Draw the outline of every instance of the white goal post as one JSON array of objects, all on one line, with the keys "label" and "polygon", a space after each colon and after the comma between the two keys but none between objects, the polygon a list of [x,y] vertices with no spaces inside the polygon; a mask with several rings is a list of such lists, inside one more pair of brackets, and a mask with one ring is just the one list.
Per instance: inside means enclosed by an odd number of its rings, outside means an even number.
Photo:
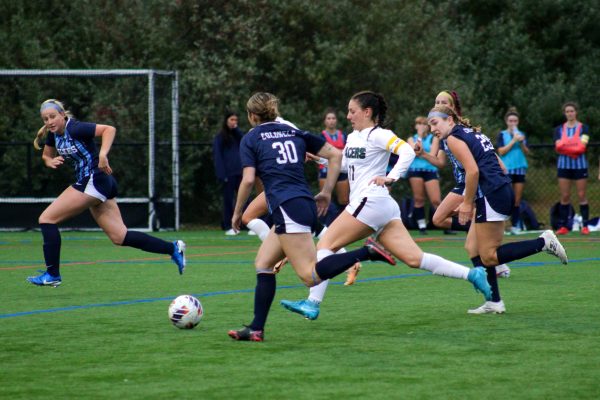
[{"label": "white goal post", "polygon": [[[127,204],[147,207],[147,222],[140,226],[135,226],[136,229],[151,230],[162,228],[178,230],[180,226],[179,185],[179,96],[178,92],[179,76],[177,71],[146,69],[52,69],[48,70],[32,69],[0,69],[0,80],[7,78],[32,78],[67,77],[90,78],[147,77],[147,123],[148,127],[147,138],[148,142],[147,153],[147,171],[148,177],[147,196],[117,198],[118,204]],[[157,143],[155,125],[156,106],[155,101],[155,81],[157,77],[165,77],[171,81],[170,95],[171,129],[171,192],[169,196],[159,198],[161,204],[170,203],[169,211],[172,207],[173,216],[168,218],[169,223],[165,224],[157,220],[156,205],[156,147]],[[51,197],[0,197],[0,207],[5,208],[11,204],[31,204],[50,203],[55,199]],[[0,230],[8,230],[29,229],[33,226],[7,226],[0,217]],[[76,229],[88,229],[93,227],[82,226]],[[69,224],[65,223],[65,228],[70,228]],[[101,123],[103,121],[92,121]]]}]

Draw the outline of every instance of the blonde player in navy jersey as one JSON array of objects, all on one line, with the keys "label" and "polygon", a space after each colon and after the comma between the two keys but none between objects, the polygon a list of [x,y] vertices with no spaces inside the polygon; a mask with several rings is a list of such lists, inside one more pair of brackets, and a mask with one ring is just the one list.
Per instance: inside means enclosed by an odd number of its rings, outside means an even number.
[{"label": "blonde player in navy jersey", "polygon": [[[568,260],[565,250],[552,231],[547,229],[539,238],[510,243],[502,244],[504,233],[504,223],[510,216],[514,199],[510,178],[503,171],[491,141],[484,135],[456,114],[455,110],[446,106],[436,106],[429,112],[428,119],[432,133],[441,140],[445,140],[449,150],[463,167],[465,174],[465,189],[462,202],[458,209],[459,223],[465,224],[471,221],[475,209],[475,232],[477,248],[481,263],[488,270],[488,278],[495,275],[495,266],[532,255],[544,251],[559,258],[563,264],[567,264]],[[505,303],[498,297],[489,300],[480,307],[468,311],[473,314],[505,313]],[[498,290],[496,286],[492,285],[493,297]]]},{"label": "blonde player in navy jersey", "polygon": [[[115,198],[117,194],[117,185],[108,161],[108,155],[117,131],[113,126],[79,121],[73,118],[60,101],[50,98],[42,103],[40,111],[44,125],[38,132],[33,145],[41,151],[42,138],[46,135],[42,158],[47,168],[58,169],[68,160],[72,165],[76,175],[76,182],[63,191],[40,215],[39,221],[44,241],[43,251],[47,269],[41,275],[27,278],[32,284],[40,286],[58,286],[63,282],[60,273],[60,257],[61,239],[58,224],[81,213],[88,209],[99,226],[116,245],[129,246],[150,252],[170,255],[181,275],[185,270],[185,243],[180,240],[171,243],[140,232],[128,230],[123,221]],[[103,138],[99,152],[94,140],[97,136]]]},{"label": "blonde player in navy jersey", "polygon": [[[239,330],[228,331],[229,336],[236,340],[263,341],[266,319],[275,294],[276,282],[273,265],[286,256],[300,279],[308,286],[313,286],[342,272],[358,261],[370,259],[395,264],[394,259],[375,243],[344,254],[337,254],[317,262],[316,251],[312,236],[318,215],[326,212],[331,198],[331,193],[340,172],[341,152],[325,142],[323,138],[295,128],[288,124],[277,122],[279,99],[270,93],[260,92],[253,95],[247,102],[248,120],[254,128],[243,137],[240,148],[243,170],[242,182],[239,189],[232,224],[235,229],[239,229],[244,205],[249,197],[257,174],[263,181],[268,208],[275,225],[260,246],[255,261],[257,280],[254,305],[254,318],[251,324]],[[304,174],[304,162],[307,151],[329,160],[327,179],[322,191],[313,198]]]},{"label": "blonde player in navy jersey", "polygon": [[[399,205],[390,195],[387,187],[405,175],[415,156],[413,149],[390,130],[382,128],[385,122],[387,106],[383,96],[369,91],[356,93],[349,101],[347,118],[351,123],[354,130],[348,137],[344,152],[343,163],[347,170],[350,186],[350,203],[332,224],[318,243],[317,259],[323,259],[342,247],[375,234],[379,242],[392,254],[410,267],[423,269],[442,276],[467,280],[475,286],[476,290],[481,291],[486,299],[491,299],[491,292],[484,269],[480,267],[470,269],[433,254],[423,252],[414,241],[401,221]],[[309,300],[292,301],[284,300],[281,303],[284,307],[309,319],[315,319],[319,313],[319,304]],[[398,160],[390,172],[385,175],[390,153],[398,154]]]},{"label": "blonde player in navy jersey", "polygon": [[[418,156],[422,157],[429,162],[439,168],[443,168],[446,164],[446,160],[450,161],[455,182],[454,188],[445,196],[440,205],[436,210],[433,217],[433,224],[442,228],[450,228],[454,230],[469,232],[465,242],[465,247],[474,267],[481,266],[474,234],[470,232],[471,221],[463,225],[459,223],[456,211],[464,199],[463,195],[465,187],[465,175],[463,166],[449,150],[446,141],[435,138],[432,143],[430,152],[425,152],[423,146],[419,145],[415,146],[415,151]],[[454,91],[444,90],[439,93],[435,99],[435,106],[445,106],[451,108],[456,112],[457,116],[462,117],[462,108],[458,94]],[[497,277],[508,278],[510,275],[510,269],[506,264],[502,264],[495,267],[495,276],[489,276],[488,281],[492,287],[493,295],[499,300],[499,294],[494,288],[497,284]]]}]

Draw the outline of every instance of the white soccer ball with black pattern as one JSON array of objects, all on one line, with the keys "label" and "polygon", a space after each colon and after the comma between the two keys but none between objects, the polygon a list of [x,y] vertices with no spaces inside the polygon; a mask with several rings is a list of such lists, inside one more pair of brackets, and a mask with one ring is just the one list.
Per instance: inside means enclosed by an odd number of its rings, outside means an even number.
[{"label": "white soccer ball with black pattern", "polygon": [[168,315],[170,320],[177,328],[184,329],[193,329],[200,321],[203,315],[203,307],[199,300],[193,296],[189,295],[180,295],[171,302],[168,309]]}]

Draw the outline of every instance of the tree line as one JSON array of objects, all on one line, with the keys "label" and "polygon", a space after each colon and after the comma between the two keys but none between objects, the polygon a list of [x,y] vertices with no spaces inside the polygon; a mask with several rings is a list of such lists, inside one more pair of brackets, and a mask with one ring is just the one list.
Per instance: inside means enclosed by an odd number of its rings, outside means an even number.
[{"label": "tree line", "polygon": [[[415,117],[431,109],[435,95],[444,88],[458,91],[466,115],[492,137],[503,127],[503,116],[509,106],[516,106],[521,115],[521,127],[535,144],[552,142],[551,128],[562,122],[561,103],[570,100],[580,103],[580,118],[592,127],[592,142],[600,117],[600,109],[594,105],[600,82],[597,65],[600,58],[600,31],[594,28],[600,13],[598,1],[580,0],[376,0],[368,2],[353,0],[238,0],[222,1],[150,0],[93,0],[16,2],[1,0],[4,12],[0,16],[0,64],[7,69],[39,69],[148,68],[180,71],[180,132],[182,140],[210,142],[219,128],[226,108],[239,111],[243,128],[249,127],[244,117],[245,101],[256,90],[270,91],[281,97],[283,116],[308,130],[320,131],[324,109],[336,106],[343,128],[349,128],[344,119],[346,103],[352,94],[365,88],[383,93],[389,104],[390,126],[401,138],[410,135]],[[82,117],[106,117],[109,124],[111,113],[91,109],[94,93],[82,93],[64,79],[58,87],[19,83],[5,88],[0,116],[0,141],[29,140],[40,125],[37,107],[46,97],[58,97],[79,110]],[[214,220],[216,185],[206,147],[197,147],[183,155],[182,195],[191,208],[189,219]],[[103,104],[110,109],[109,98]]]}]

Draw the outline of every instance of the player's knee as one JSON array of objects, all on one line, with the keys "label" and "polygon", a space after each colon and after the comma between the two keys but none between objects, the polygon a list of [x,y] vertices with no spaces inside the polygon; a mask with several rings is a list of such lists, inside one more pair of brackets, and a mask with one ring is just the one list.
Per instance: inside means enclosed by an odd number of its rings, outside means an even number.
[{"label": "player's knee", "polygon": [[495,250],[493,251],[480,254],[481,259],[483,264],[486,266],[494,266],[498,264],[498,262]]},{"label": "player's knee", "polygon": [[443,221],[444,223],[445,218],[442,218],[442,216],[436,213],[435,213],[432,218],[432,222],[434,226],[438,227],[442,227]]},{"label": "player's knee", "polygon": [[315,276],[309,271],[298,271],[298,275],[301,280],[305,286],[310,287],[314,286],[320,282],[317,282],[321,280],[317,277],[315,272]]},{"label": "player's knee", "polygon": [[249,222],[253,219],[254,219],[250,214],[244,213],[242,215],[242,224],[244,225],[248,225]]},{"label": "player's knee", "polygon": [[411,255],[402,259],[402,260],[405,264],[411,268],[415,268],[416,269],[420,268],[423,254],[422,253],[418,254]]},{"label": "player's knee", "polygon": [[119,232],[106,232],[107,235],[113,244],[118,246],[122,246],[124,242],[125,236],[126,235]]}]

